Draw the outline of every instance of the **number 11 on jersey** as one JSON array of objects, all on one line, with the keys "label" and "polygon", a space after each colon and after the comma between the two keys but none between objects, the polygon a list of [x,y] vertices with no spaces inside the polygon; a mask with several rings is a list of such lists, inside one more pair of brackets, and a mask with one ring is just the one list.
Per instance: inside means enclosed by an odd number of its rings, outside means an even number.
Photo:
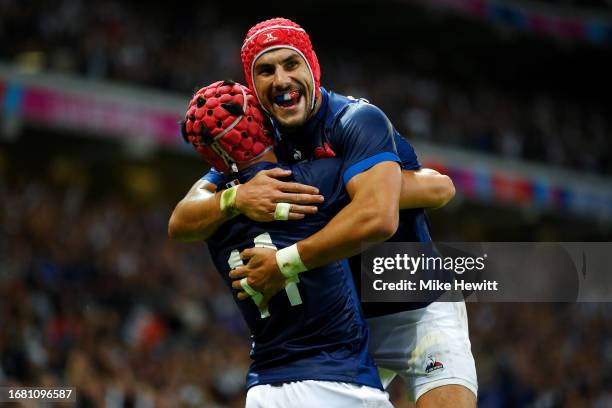
[{"label": "number 11 on jersey", "polygon": [[[296,277],[288,280],[285,286],[285,290],[291,306],[296,306],[302,304],[302,300],[297,285],[299,283],[299,279],[296,275]],[[261,234],[254,238],[254,246],[257,247],[268,248],[276,250],[277,248],[272,241],[272,240],[268,232]],[[231,270],[244,265],[244,264],[237,249],[233,249],[227,262]],[[267,308],[263,309],[260,306],[263,296],[261,292],[251,297],[251,298],[258,308],[262,318],[266,318],[270,316],[269,312]]]}]

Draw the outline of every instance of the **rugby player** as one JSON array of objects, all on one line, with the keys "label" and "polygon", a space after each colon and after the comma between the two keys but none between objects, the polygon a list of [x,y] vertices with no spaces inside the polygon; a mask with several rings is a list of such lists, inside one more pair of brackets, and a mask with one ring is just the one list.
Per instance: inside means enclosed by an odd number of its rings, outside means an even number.
[{"label": "rugby player", "polygon": [[[252,333],[251,364],[247,377],[247,408],[264,407],[392,407],[383,389],[375,366],[367,350],[368,332],[348,265],[344,262],[334,262],[312,270],[303,277],[286,277],[283,295],[276,296],[266,305],[261,305],[262,295],[253,291],[245,279],[235,287],[247,290],[253,296],[252,301],[236,301],[240,310]],[[319,230],[350,200],[340,176],[343,163],[337,159],[318,160],[289,166],[278,164],[273,148],[274,138],[256,99],[247,88],[232,81],[219,81],[199,90],[191,100],[182,129],[183,135],[207,161],[221,171],[220,186],[245,184],[260,171],[278,167],[290,169],[294,180],[315,186],[328,198],[318,209],[317,213],[305,220],[264,223],[254,221],[237,213],[228,202],[227,189],[219,208],[230,218],[207,241],[213,262],[228,286],[233,287],[228,272],[242,263],[238,252],[253,246],[269,248],[287,247]]]}]

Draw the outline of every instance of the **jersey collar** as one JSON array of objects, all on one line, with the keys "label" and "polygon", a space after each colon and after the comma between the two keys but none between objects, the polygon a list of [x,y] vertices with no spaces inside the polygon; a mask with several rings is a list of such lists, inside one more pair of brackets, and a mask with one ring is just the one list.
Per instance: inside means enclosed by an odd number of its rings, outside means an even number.
[{"label": "jersey collar", "polygon": [[324,87],[320,87],[321,95],[322,99],[321,100],[321,106],[317,113],[307,121],[304,127],[307,132],[313,130],[319,123],[323,122],[326,116],[329,96],[327,91]]}]

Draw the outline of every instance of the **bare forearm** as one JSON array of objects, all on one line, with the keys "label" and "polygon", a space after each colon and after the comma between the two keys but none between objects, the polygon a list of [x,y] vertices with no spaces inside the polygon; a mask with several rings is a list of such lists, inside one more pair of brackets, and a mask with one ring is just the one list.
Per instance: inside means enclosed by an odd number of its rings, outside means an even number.
[{"label": "bare forearm", "polygon": [[423,169],[416,171],[406,170],[402,171],[402,185],[399,205],[401,209],[420,208],[438,208],[447,204],[455,196],[455,189],[452,181],[449,177],[431,169]]},{"label": "bare forearm", "polygon": [[[297,244],[298,249],[302,262],[310,269],[352,256],[363,251],[363,245],[381,242],[391,237],[396,231],[398,224],[398,215],[399,189],[390,187],[400,185],[400,168],[394,163],[382,163],[367,172],[357,176],[348,184],[347,189],[353,200],[345,207],[321,230]],[[380,185],[389,185],[388,189],[381,190]]]},{"label": "bare forearm", "polygon": [[191,199],[185,199],[178,203],[172,214],[169,224],[169,234],[170,238],[181,241],[192,241],[205,240],[215,233],[218,228],[230,218],[220,210],[219,199],[220,193],[211,193],[206,195]]},{"label": "bare forearm", "polygon": [[211,236],[217,229],[221,225],[229,219],[229,215],[222,211],[220,207],[220,199],[221,193],[215,193],[216,186],[204,180],[198,180],[191,188],[184,198],[178,203],[173,212],[169,221],[168,230],[169,237],[176,240],[187,241],[205,240]]},{"label": "bare forearm", "polygon": [[[397,162],[381,162],[364,172],[353,176],[346,185],[346,189],[352,201],[339,212],[324,228],[307,238],[292,245],[270,253],[261,247],[241,252],[242,259],[248,259],[247,265],[230,275],[235,280],[248,277],[247,283],[257,290],[264,291],[264,301],[278,291],[266,289],[274,287],[273,283],[279,280],[285,284],[287,279],[293,281],[298,274],[317,267],[347,258],[364,250],[364,244],[380,242],[392,236],[397,229],[399,220],[398,211],[401,177],[401,172]],[[242,283],[233,283],[233,288],[240,289]]]},{"label": "bare forearm", "polygon": [[[234,188],[215,193],[217,187],[205,180],[198,180],[174,210],[169,223],[168,232],[170,237],[177,240],[186,241],[205,240],[215,233],[218,228],[238,212],[254,221],[263,222],[274,221],[276,204],[280,202],[291,203],[288,219],[295,220],[304,218],[305,214],[314,214],[317,210],[316,204],[322,203],[323,198],[315,187],[305,185],[293,182],[281,182],[277,178],[288,177],[292,172],[279,168],[275,168],[261,171],[249,181]],[[225,212],[220,208],[221,197],[223,197]],[[234,189],[234,195],[227,193]]]},{"label": "bare forearm", "polygon": [[363,211],[357,207],[356,203],[352,202],[339,212],[327,225],[324,229],[301,241],[297,245],[303,263],[310,269],[353,256],[363,251],[365,244],[381,242],[392,236],[395,231],[395,221],[391,218],[386,222],[380,219],[380,214],[373,214],[369,211]]}]

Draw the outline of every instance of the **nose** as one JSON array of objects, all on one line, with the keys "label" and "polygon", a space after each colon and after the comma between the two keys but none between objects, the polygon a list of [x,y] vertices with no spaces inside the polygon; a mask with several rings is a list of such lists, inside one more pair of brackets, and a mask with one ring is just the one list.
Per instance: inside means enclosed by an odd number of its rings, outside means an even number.
[{"label": "nose", "polygon": [[279,66],[275,71],[274,82],[273,84],[276,90],[283,90],[288,88],[289,87],[291,83],[291,79],[286,70],[281,66]]}]

